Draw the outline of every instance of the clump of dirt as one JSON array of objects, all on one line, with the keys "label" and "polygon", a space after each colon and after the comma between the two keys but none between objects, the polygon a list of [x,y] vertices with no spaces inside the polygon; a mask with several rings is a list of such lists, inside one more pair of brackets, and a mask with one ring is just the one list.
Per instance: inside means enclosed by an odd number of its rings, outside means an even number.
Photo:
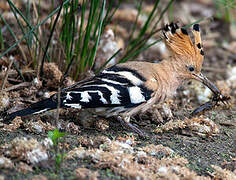
[{"label": "clump of dirt", "polygon": [[43,160],[47,160],[48,159],[48,155],[46,151],[46,148],[42,145],[35,139],[31,138],[32,139],[28,139],[23,137],[21,138],[16,138],[12,140],[10,144],[4,144],[0,146],[0,149],[3,154],[11,158],[15,158],[22,161],[26,161],[28,163],[33,164],[38,163]]},{"label": "clump of dirt", "polygon": [[[192,23],[201,18],[206,19],[200,22],[205,56],[202,72],[219,88],[224,95],[230,96],[229,105],[220,104],[201,116],[191,117],[190,114],[193,110],[212,98],[212,94],[209,89],[195,82],[186,83],[178,89],[174,97],[163,104],[155,105],[144,114],[139,114],[131,119],[131,123],[137,126],[147,134],[147,138],[142,138],[122,127],[115,117],[107,118],[96,116],[88,110],[61,110],[59,119],[55,119],[55,112],[48,112],[42,115],[33,115],[26,117],[17,117],[8,125],[0,122],[0,179],[15,177],[19,179],[119,179],[224,179],[229,180],[236,179],[236,80],[235,75],[236,60],[235,51],[236,45],[235,32],[231,30],[233,23],[226,22],[215,18],[210,22],[206,17],[215,15],[217,10],[212,1],[181,1],[173,6],[175,21],[179,21],[180,26]],[[36,77],[36,73],[26,61],[15,47],[9,54],[13,56],[16,70],[10,69],[5,93],[0,92],[0,112],[10,108],[9,112],[15,111],[35,102],[44,97],[48,97],[55,92],[50,93],[46,96],[44,92],[49,92],[58,88],[64,72],[64,61],[60,64],[53,62],[44,64],[44,74],[42,83]],[[142,26],[147,18],[146,14],[152,12],[153,4],[148,1],[143,1],[144,10],[136,20],[137,11],[132,3],[127,2],[114,14],[114,18],[102,38],[97,54],[94,68],[97,69],[120,48],[124,49],[130,37],[130,30],[137,19],[137,26],[133,36],[138,35]],[[134,59],[156,62],[170,55],[161,42],[143,52]],[[21,31],[16,27],[17,23],[9,11],[10,7],[6,6],[7,2],[0,2],[0,11],[4,10],[3,16],[12,24],[17,36]],[[56,128],[55,123],[58,129],[67,132],[55,148],[47,133]],[[9,57],[0,58],[0,82],[2,83],[8,64]],[[12,41],[11,36],[3,31],[3,36],[7,43]],[[40,4],[45,12],[50,8],[44,0]],[[18,9],[25,6],[23,2],[13,0]],[[68,77],[64,83],[66,87],[75,83]],[[155,34],[148,44],[160,38],[160,34]],[[162,20],[162,24],[169,22],[167,13]],[[159,17],[158,16],[150,23],[154,24]],[[110,64],[117,62],[119,55]],[[24,42],[21,47],[26,48]],[[163,2],[163,7],[168,2]]]},{"label": "clump of dirt", "polygon": [[54,63],[45,63],[44,66],[44,79],[46,84],[45,85],[46,87],[53,88],[57,88],[59,85],[62,77],[62,73],[58,68],[58,66]]}]

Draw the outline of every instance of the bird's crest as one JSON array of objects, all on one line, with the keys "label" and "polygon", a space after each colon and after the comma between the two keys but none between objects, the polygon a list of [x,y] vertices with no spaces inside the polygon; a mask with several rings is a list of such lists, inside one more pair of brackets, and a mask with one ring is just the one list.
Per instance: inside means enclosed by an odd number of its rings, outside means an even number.
[{"label": "bird's crest", "polygon": [[194,37],[194,42],[193,42],[188,34],[188,32],[183,28],[179,28],[177,24],[176,23],[172,23],[168,25],[166,25],[163,29],[163,33],[166,46],[169,50],[173,57],[174,56],[185,57],[190,60],[193,61],[201,66],[203,61],[204,52],[202,48],[202,44],[201,40],[199,24],[195,24],[194,23],[192,32]]}]

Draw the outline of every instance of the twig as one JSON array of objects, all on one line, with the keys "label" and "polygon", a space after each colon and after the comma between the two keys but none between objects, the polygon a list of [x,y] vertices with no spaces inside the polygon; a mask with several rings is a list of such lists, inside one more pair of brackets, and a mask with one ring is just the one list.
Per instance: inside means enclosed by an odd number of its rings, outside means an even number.
[{"label": "twig", "polygon": [[22,79],[24,82],[25,80],[25,79],[22,72],[19,68],[15,63],[16,62],[13,62],[13,66],[14,68]]},{"label": "twig", "polygon": [[[13,76],[18,74],[19,73],[15,70],[9,70],[8,76]],[[35,70],[31,70],[27,69],[28,70],[22,70],[21,72],[22,74],[29,73],[35,73]],[[5,75],[4,71],[3,73],[2,71],[0,74],[0,79],[3,79]],[[13,64],[14,66],[14,63]]]},{"label": "twig", "polygon": [[55,121],[55,125],[57,128],[58,129],[59,129],[58,125],[59,117],[59,112],[61,101],[61,97],[60,99],[61,93],[61,89],[59,86],[58,90],[58,94],[57,99],[58,103],[57,101],[57,108]]},{"label": "twig", "polygon": [[[61,157],[60,170],[62,166],[63,166],[64,160],[65,156],[64,158],[65,150],[65,143],[66,145],[65,141],[65,139],[66,141],[65,136],[62,137],[62,141],[63,143],[62,144]],[[60,172],[61,172],[62,171],[60,171]]]},{"label": "twig", "polygon": [[16,89],[23,88],[31,86],[31,83],[29,82],[25,82],[18,84],[5,89],[5,91],[11,91]]},{"label": "twig", "polygon": [[13,63],[14,59],[14,57],[10,56],[9,61],[10,59],[10,62],[8,66],[8,68],[6,72],[3,80],[1,86],[1,92],[3,90],[7,80],[10,70],[11,67]]}]

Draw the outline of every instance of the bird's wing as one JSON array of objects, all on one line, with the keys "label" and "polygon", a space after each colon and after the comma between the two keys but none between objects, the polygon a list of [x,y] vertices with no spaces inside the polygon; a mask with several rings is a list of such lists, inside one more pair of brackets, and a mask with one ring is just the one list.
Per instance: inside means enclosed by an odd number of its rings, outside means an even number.
[{"label": "bird's wing", "polygon": [[[103,71],[99,74],[90,79],[70,88],[63,90],[61,94],[61,107],[78,108],[86,108],[109,107],[113,107],[122,106],[126,108],[134,107],[139,105],[145,102],[151,98],[152,91],[148,89],[144,86],[146,79],[133,69],[123,67],[119,67],[118,65],[107,69]],[[52,99],[56,100],[57,96]]]}]

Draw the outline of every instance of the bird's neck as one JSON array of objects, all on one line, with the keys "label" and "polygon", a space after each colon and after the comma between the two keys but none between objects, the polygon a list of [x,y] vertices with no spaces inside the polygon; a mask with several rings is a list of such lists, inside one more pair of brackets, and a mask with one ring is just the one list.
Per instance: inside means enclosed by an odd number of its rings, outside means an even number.
[{"label": "bird's neck", "polygon": [[156,68],[157,68],[156,72],[157,72],[155,76],[156,76],[157,81],[161,83],[158,84],[160,93],[166,96],[167,97],[169,97],[173,95],[178,87],[182,84],[183,80],[180,75],[179,70],[174,61],[170,60],[164,60],[157,64],[156,63]]}]

